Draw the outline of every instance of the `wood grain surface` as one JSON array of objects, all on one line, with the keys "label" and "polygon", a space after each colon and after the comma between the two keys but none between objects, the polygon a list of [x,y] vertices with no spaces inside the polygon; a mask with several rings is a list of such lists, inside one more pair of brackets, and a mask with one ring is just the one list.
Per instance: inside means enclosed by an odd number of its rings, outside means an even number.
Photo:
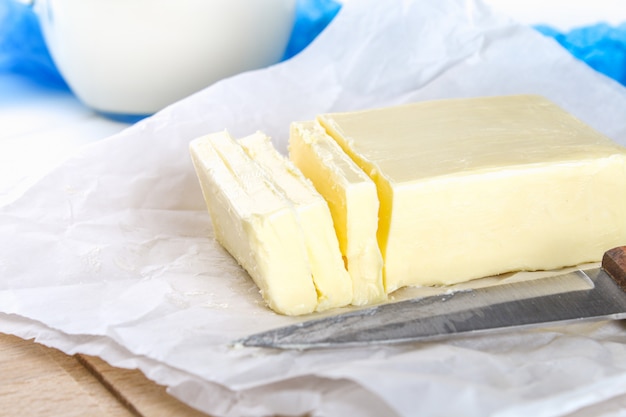
[{"label": "wood grain surface", "polygon": [[0,333],[0,416],[46,417],[51,416],[89,416],[126,417],[130,416],[151,417],[179,416],[200,417],[205,415],[177,400],[166,393],[165,388],[147,379],[140,371],[115,368],[98,358],[84,355],[69,356],[57,350],[10,335]]}]

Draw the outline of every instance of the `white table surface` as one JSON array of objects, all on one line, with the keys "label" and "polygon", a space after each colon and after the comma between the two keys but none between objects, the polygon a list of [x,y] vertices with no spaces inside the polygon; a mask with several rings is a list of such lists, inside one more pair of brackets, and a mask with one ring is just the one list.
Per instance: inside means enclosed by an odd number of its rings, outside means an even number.
[{"label": "white table surface", "polygon": [[62,162],[80,147],[86,144],[109,136],[126,128],[127,124],[115,122],[102,117],[84,106],[70,92],[46,88],[25,77],[0,72],[0,205],[12,200],[50,170]]}]

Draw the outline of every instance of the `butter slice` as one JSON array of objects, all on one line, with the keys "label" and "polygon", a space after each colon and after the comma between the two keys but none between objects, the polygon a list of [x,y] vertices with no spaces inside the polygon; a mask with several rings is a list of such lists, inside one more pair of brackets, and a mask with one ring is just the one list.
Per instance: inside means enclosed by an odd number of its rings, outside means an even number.
[{"label": "butter slice", "polygon": [[378,225],[378,201],[376,185],[325,132],[323,128],[315,122],[296,122],[291,124],[289,144],[289,157],[295,164],[312,182],[321,195],[326,199],[332,215],[342,254],[352,281],[353,294],[352,305],[365,305],[383,301],[387,298],[382,279],[382,258],[376,237]]},{"label": "butter slice", "polygon": [[262,296],[271,309],[283,314],[296,315],[313,312],[317,306],[317,295],[313,281],[303,234],[295,212],[281,190],[267,180],[263,171],[225,131],[199,138],[191,142],[190,151],[212,221],[217,239],[249,274],[260,289]]},{"label": "butter slice", "polygon": [[600,260],[604,250],[626,243],[626,150],[540,96],[506,96],[482,98],[433,101],[359,112],[319,115],[318,120],[342,147],[377,184],[380,201],[379,243],[383,254],[386,289],[390,292],[402,286],[448,284],[511,271],[552,269]]},{"label": "butter slice", "polygon": [[317,290],[318,298],[317,311],[321,311],[350,304],[352,297],[352,283],[344,265],[328,205],[324,199],[298,169],[285,157],[274,148],[269,137],[260,132],[254,134],[239,140],[245,151],[265,172],[268,179],[274,182],[277,187],[283,191],[295,211],[303,233],[314,284]]}]

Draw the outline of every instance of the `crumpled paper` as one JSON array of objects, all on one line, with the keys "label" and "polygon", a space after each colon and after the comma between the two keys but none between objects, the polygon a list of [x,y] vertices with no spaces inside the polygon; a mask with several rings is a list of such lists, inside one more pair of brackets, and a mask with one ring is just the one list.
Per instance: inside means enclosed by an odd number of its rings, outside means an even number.
[{"label": "crumpled paper", "polygon": [[96,354],[115,366],[138,368],[185,403],[216,416],[304,415],[321,416],[413,416],[535,416],[594,415],[599,410],[616,413],[626,400],[626,333],[622,322],[600,322],[453,339],[445,342],[299,352],[230,347],[232,341],[246,335],[302,319],[276,315],[264,306],[256,287],[214,239],[212,229],[188,153],[188,142],[201,135],[227,128],[236,138],[261,130],[272,136],[277,147],[285,152],[290,121],[311,119],[317,113],[355,109],[440,98],[527,93],[543,94],[621,144],[626,144],[626,90],[616,82],[597,73],[568,54],[556,42],[491,11],[479,1],[365,0],[348,3],[325,31],[303,53],[279,65],[226,79],[107,139],[86,147],[0,212],[0,331],[16,334],[73,353]]}]

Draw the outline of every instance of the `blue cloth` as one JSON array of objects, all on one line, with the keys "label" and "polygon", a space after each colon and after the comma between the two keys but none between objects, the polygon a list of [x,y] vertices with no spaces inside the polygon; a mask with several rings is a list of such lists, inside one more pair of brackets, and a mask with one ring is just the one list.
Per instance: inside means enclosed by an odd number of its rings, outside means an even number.
[{"label": "blue cloth", "polygon": [[[0,0],[0,73],[5,72],[21,73],[44,85],[55,88],[64,89],[68,88],[53,61],[45,45],[37,18],[31,7],[13,0]],[[599,24],[575,29],[567,33],[562,33],[548,26],[536,26],[536,29],[545,35],[555,39],[576,57],[586,62],[593,68],[626,85],[626,23],[616,27],[612,27],[606,24]],[[333,0],[297,0],[296,19],[293,31],[283,59],[287,59],[297,54],[314,40],[317,35],[329,24],[341,8],[340,2]]]},{"label": "blue cloth", "polygon": [[332,20],[340,10],[341,4],[332,0],[297,0],[296,7],[296,15],[294,28],[283,59],[287,59],[297,54],[312,42],[324,29]]},{"label": "blue cloth", "polygon": [[38,20],[31,7],[13,0],[0,0],[0,73],[5,72],[19,73],[27,76],[40,83],[49,87],[61,89],[69,89],[55,65],[44,42],[42,32]]},{"label": "blue cloth", "polygon": [[616,80],[626,86],[626,23],[613,27],[605,23],[601,23],[593,25],[577,28],[565,33],[560,32],[552,27],[538,24],[535,28],[545,35],[553,38],[577,58],[583,61],[596,70]]}]

